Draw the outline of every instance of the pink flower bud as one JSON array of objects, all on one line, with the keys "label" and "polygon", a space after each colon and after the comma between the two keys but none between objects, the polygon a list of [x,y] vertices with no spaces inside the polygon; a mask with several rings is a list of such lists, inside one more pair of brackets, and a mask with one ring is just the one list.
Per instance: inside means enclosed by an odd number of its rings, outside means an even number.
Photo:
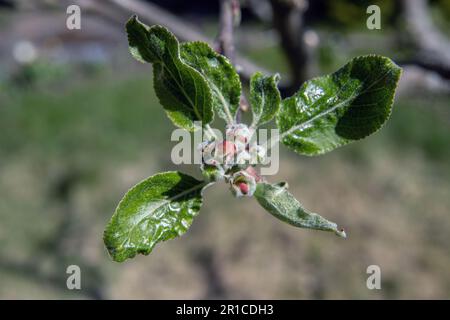
[{"label": "pink flower bud", "polygon": [[256,182],[254,177],[250,175],[245,171],[241,170],[242,171],[235,172],[229,181],[232,193],[237,197],[246,196],[252,196],[256,189]]},{"label": "pink flower bud", "polygon": [[245,169],[245,173],[246,171],[250,176],[254,177],[254,178],[256,182],[260,182],[262,179],[261,177],[254,167],[250,166],[249,166]]},{"label": "pink flower bud", "polygon": [[236,147],[234,143],[230,141],[225,140],[217,144],[217,152],[218,150],[219,154],[226,155],[234,154],[236,151]]},{"label": "pink flower bud", "polygon": [[248,194],[249,188],[249,187],[246,183],[242,182],[238,184],[238,186],[240,190],[244,195]]}]

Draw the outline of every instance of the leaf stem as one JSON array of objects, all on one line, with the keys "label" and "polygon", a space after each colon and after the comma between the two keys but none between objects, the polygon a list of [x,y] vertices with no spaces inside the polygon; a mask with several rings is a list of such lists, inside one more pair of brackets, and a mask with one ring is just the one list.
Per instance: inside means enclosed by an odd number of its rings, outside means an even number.
[{"label": "leaf stem", "polygon": [[217,140],[217,136],[216,135],[212,129],[209,124],[206,124],[204,127],[204,132],[208,139],[210,140],[212,139]]}]

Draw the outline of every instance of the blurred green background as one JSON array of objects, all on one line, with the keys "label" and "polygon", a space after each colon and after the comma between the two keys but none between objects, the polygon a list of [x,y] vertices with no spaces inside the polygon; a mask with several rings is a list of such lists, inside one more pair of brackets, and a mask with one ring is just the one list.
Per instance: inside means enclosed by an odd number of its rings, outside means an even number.
[{"label": "blurred green background", "polygon": [[[434,72],[405,62],[405,68],[391,118],[381,131],[364,140],[319,157],[301,157],[281,147],[280,172],[269,181],[289,180],[291,192],[308,208],[345,227],[349,239],[341,240],[330,234],[293,228],[273,218],[252,199],[234,199],[223,184],[207,189],[204,205],[190,230],[182,238],[159,244],[150,256],[141,256],[121,264],[111,262],[102,242],[103,229],[125,191],[137,182],[157,172],[178,169],[170,161],[172,125],[163,112],[153,92],[151,66],[136,63],[128,53],[123,24],[103,16],[91,8],[85,12],[81,0],[82,30],[65,29],[66,11],[57,1],[0,1],[0,299],[82,298],[93,299],[239,298],[256,299],[354,299],[450,298],[450,80]],[[403,43],[402,21],[394,1],[359,1],[341,0],[310,3],[304,14],[304,27],[311,41],[308,50],[308,77],[331,72],[356,55],[374,53],[386,55],[398,62],[407,61],[415,48]],[[251,1],[244,1],[241,25],[236,32],[236,46],[241,55],[272,72],[281,72],[283,78],[290,79],[290,67],[270,18],[270,4],[264,0],[265,13]],[[217,33],[218,5],[215,1],[189,1],[189,6],[176,1],[159,1],[158,6],[212,38]],[[447,1],[427,2],[428,13],[441,33],[448,38],[450,7]],[[367,5],[377,3],[382,11],[382,30],[367,30],[365,22]],[[66,268],[73,264],[79,265],[82,272],[82,290],[68,290]],[[380,266],[382,274],[382,290],[368,290],[366,268],[372,264]],[[196,167],[185,167],[184,171],[199,176]]]}]

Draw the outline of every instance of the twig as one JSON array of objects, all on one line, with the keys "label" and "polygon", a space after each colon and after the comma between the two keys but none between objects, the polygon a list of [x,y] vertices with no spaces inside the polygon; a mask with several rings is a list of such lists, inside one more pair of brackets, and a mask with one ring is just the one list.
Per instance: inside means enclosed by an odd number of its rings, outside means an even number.
[{"label": "twig", "polygon": [[[105,1],[85,0],[81,0],[85,3],[90,3],[92,11],[99,15],[103,16],[113,22],[123,24],[129,16],[137,13],[142,21],[148,24],[157,24],[165,26],[171,30],[181,41],[201,41],[213,44],[213,41],[197,30],[192,24],[173,14],[155,4],[138,0],[109,0]],[[257,71],[268,73],[266,69],[257,65],[239,54],[235,52],[234,59],[236,64],[240,70],[240,76],[244,81],[248,81],[253,73]],[[108,16],[104,15],[107,11]],[[114,12],[114,14],[108,14]]]},{"label": "twig", "polygon": [[227,57],[234,65],[235,61],[235,52],[233,34],[234,29],[233,22],[233,6],[236,5],[232,3],[238,2],[235,0],[220,0],[220,13],[219,30],[218,35],[216,41],[216,51]]},{"label": "twig", "polygon": [[401,64],[403,69],[402,76],[399,83],[398,94],[400,96],[409,96],[417,94],[423,94],[424,91],[429,93],[436,94],[443,94],[447,95],[450,94],[450,80],[446,79],[442,77],[436,73],[427,69],[421,67],[416,64],[406,65]]},{"label": "twig", "polygon": [[[220,13],[219,30],[218,35],[216,39],[215,45],[216,51],[225,56],[229,59],[232,64],[235,64],[235,52],[233,32],[234,32],[234,24],[237,14],[240,14],[240,7],[239,0],[220,0]],[[248,111],[249,105],[246,98],[244,94],[241,94],[240,105],[236,115],[236,122],[241,122],[242,112]],[[238,71],[243,71],[239,69],[241,69],[238,64]],[[251,77],[243,77],[247,80]],[[241,76],[242,79],[242,72],[239,72]]]},{"label": "twig", "polygon": [[429,11],[426,0],[399,0],[400,7],[405,24],[407,33],[412,41],[412,44],[416,52],[412,59],[403,62],[406,64],[413,64],[437,73],[444,78],[450,79],[450,43],[446,37],[434,26]]}]

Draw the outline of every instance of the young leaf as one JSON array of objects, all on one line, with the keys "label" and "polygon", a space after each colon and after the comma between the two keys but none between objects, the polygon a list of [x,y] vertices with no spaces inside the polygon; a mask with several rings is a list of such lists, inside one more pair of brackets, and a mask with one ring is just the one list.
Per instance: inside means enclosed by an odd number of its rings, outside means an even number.
[{"label": "young leaf", "polygon": [[193,218],[197,215],[202,204],[202,191],[206,183],[184,174],[172,171],[154,175],[139,183],[127,192],[119,204],[104,233],[104,242],[113,260],[121,262],[138,254],[148,255],[158,242],[169,240],[185,233],[192,223]]},{"label": "young leaf", "polygon": [[217,53],[204,42],[188,42],[181,44],[180,51],[181,59],[202,74],[209,84],[212,91],[213,107],[217,114],[229,124],[234,122],[239,105],[241,92],[241,84],[239,76],[234,68],[227,58]]},{"label": "young leaf", "polygon": [[133,56],[138,60],[142,62],[148,62],[153,64],[154,82],[155,91],[161,103],[174,124],[187,130],[192,131],[199,129],[194,125],[194,121],[202,121],[203,125],[210,123],[213,117],[211,90],[206,81],[200,73],[180,59],[180,52],[179,43],[175,36],[165,28],[157,25],[150,27],[140,22],[135,15],[127,23],[126,28],[128,36],[130,51]]},{"label": "young leaf", "polygon": [[347,236],[344,231],[338,229],[336,224],[325,219],[319,215],[308,211],[287,191],[286,183],[274,184],[262,183],[258,183],[254,196],[263,208],[276,217],[281,220],[296,227],[320,230],[333,232],[337,235],[344,238]]},{"label": "young leaf", "polygon": [[280,130],[280,139],[287,146],[299,154],[312,155],[322,154],[353,141],[363,138],[375,132],[383,125],[390,115],[395,92],[402,70],[388,58],[374,55],[356,57],[333,74],[316,78],[306,82],[295,95],[282,101],[282,105],[277,118],[277,124]]},{"label": "young leaf", "polygon": [[270,76],[265,76],[258,72],[251,77],[250,84],[250,103],[252,107],[253,116],[252,127],[255,128],[273,119],[280,107],[281,97],[277,86],[280,76],[277,74]]}]

